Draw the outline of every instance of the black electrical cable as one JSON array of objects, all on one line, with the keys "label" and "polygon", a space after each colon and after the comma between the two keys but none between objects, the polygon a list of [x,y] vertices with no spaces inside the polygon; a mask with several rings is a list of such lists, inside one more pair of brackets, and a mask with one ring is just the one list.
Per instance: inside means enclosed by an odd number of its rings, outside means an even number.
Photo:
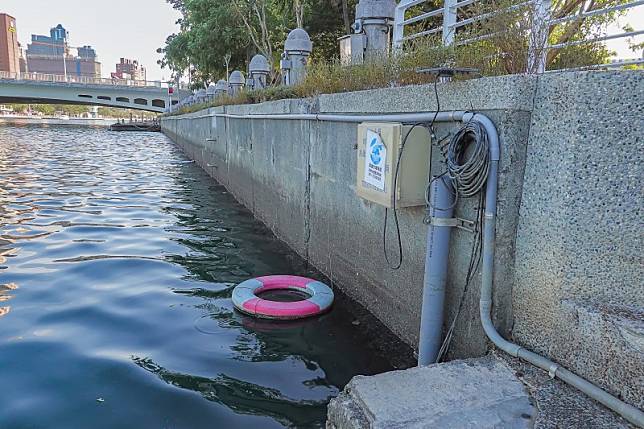
[{"label": "black electrical cable", "polygon": [[437,357],[436,362],[440,362],[448,351],[452,340],[456,324],[464,306],[466,296],[475,273],[477,272],[481,261],[483,242],[482,237],[484,205],[484,200],[482,192],[479,196],[477,219],[475,229],[475,235],[470,254],[470,259],[466,276],[465,283],[463,290],[459,299],[459,304],[457,310],[445,336]]},{"label": "black electrical cable", "polygon": [[434,81],[434,89],[435,99],[437,107],[434,116],[429,124],[419,123],[413,124],[406,134],[401,145],[396,164],[394,179],[393,200],[392,207],[396,229],[398,249],[398,261],[395,266],[391,264],[387,251],[386,240],[386,236],[388,221],[388,209],[385,208],[383,235],[383,252],[387,263],[390,269],[397,270],[402,266],[403,258],[402,244],[398,216],[396,208],[397,188],[397,184],[399,173],[399,168],[405,145],[409,136],[415,127],[420,126],[425,126],[430,133],[430,147],[435,137],[434,124],[440,111],[440,99],[438,94],[437,85],[440,74],[437,74]]},{"label": "black electrical cable", "polygon": [[402,141],[399,153],[397,158],[394,176],[392,196],[392,208],[397,237],[398,253],[398,261],[394,266],[391,262],[387,250],[387,242],[386,237],[388,222],[388,208],[385,208],[384,224],[383,231],[383,252],[387,263],[390,269],[397,270],[402,266],[403,258],[402,242],[401,238],[399,222],[396,206],[397,198],[397,185],[398,181],[400,164],[404,150],[406,144],[409,136],[414,129],[419,126],[425,126],[425,123],[415,123],[410,127]]},{"label": "black electrical cable", "polygon": [[[482,125],[476,121],[469,121],[460,129],[453,136],[447,148],[446,160],[447,168],[456,195],[461,197],[468,198],[477,195],[483,188],[487,180],[489,165],[489,142],[487,134]],[[466,157],[466,151],[470,145],[473,145],[473,150],[471,154]]]}]

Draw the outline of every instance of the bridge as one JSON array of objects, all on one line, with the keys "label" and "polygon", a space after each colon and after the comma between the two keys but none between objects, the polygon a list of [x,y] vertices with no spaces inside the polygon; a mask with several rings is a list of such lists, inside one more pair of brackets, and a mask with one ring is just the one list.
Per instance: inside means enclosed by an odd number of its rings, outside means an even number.
[{"label": "bridge", "polygon": [[131,109],[162,113],[170,104],[175,104],[181,99],[191,94],[186,88],[175,88],[171,97],[168,93],[168,84],[164,82],[152,81],[140,81],[121,79],[112,79],[54,75],[37,73],[16,73],[0,72],[0,104],[15,103],[44,104],[78,104]]}]

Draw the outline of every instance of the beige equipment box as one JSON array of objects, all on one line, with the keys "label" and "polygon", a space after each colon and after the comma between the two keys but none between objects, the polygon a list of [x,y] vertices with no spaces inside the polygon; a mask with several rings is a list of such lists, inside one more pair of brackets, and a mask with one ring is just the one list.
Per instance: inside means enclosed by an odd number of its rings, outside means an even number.
[{"label": "beige equipment box", "polygon": [[[394,180],[399,156],[404,138],[412,127],[403,125],[399,123],[361,123],[358,128],[357,183],[356,191],[359,196],[365,199],[389,208],[394,207]],[[421,126],[415,126],[408,137],[400,160],[399,167],[396,194],[396,207],[407,207],[425,205],[425,193],[429,178],[429,169],[431,153],[431,139],[428,130]]]}]

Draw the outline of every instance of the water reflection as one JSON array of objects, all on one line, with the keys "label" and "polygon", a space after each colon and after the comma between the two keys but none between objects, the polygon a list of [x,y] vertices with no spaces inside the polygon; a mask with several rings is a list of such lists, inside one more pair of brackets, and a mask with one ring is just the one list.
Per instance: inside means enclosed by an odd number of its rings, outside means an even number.
[{"label": "water reflection", "polygon": [[269,416],[287,427],[323,427],[322,422],[325,416],[324,409],[330,397],[317,401],[286,398],[279,390],[247,382],[222,374],[209,378],[169,371],[154,362],[150,359],[133,356],[132,361],[142,368],[154,374],[167,383],[180,388],[198,392],[207,400],[222,404],[236,412],[242,414]]},{"label": "water reflection", "polygon": [[[74,129],[0,128],[0,304],[0,377],[10,389],[0,389],[0,421],[3,427],[127,427],[148,428],[171,427],[204,428],[219,424],[223,427],[323,427],[327,403],[355,374],[370,374],[412,364],[411,354],[361,309],[339,294],[331,314],[296,322],[272,322],[253,319],[235,312],[230,299],[234,285],[253,276],[283,273],[316,277],[320,275],[279,241],[242,206],[160,134],[115,134],[94,130]],[[106,398],[104,405],[97,406],[96,397]]]}]

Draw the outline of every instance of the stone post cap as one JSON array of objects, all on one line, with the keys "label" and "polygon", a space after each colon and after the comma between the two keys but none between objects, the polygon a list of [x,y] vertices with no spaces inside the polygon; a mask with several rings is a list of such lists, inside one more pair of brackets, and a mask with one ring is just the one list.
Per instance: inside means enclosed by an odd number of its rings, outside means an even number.
[{"label": "stone post cap", "polygon": [[228,84],[226,80],[220,79],[215,85],[215,91],[226,91],[228,87]]},{"label": "stone post cap", "polygon": [[308,54],[312,53],[312,43],[308,34],[306,31],[300,28],[296,28],[289,33],[286,40],[284,49],[287,53],[296,52],[300,52]]},{"label": "stone post cap", "polygon": [[267,74],[270,72],[270,67],[267,59],[261,54],[256,54],[258,55],[253,56],[249,64],[249,73],[252,74],[254,73]]},{"label": "stone post cap", "polygon": [[237,85],[242,85],[245,83],[245,79],[242,72],[238,70],[234,70],[231,74],[229,78],[230,85],[234,86]]}]

